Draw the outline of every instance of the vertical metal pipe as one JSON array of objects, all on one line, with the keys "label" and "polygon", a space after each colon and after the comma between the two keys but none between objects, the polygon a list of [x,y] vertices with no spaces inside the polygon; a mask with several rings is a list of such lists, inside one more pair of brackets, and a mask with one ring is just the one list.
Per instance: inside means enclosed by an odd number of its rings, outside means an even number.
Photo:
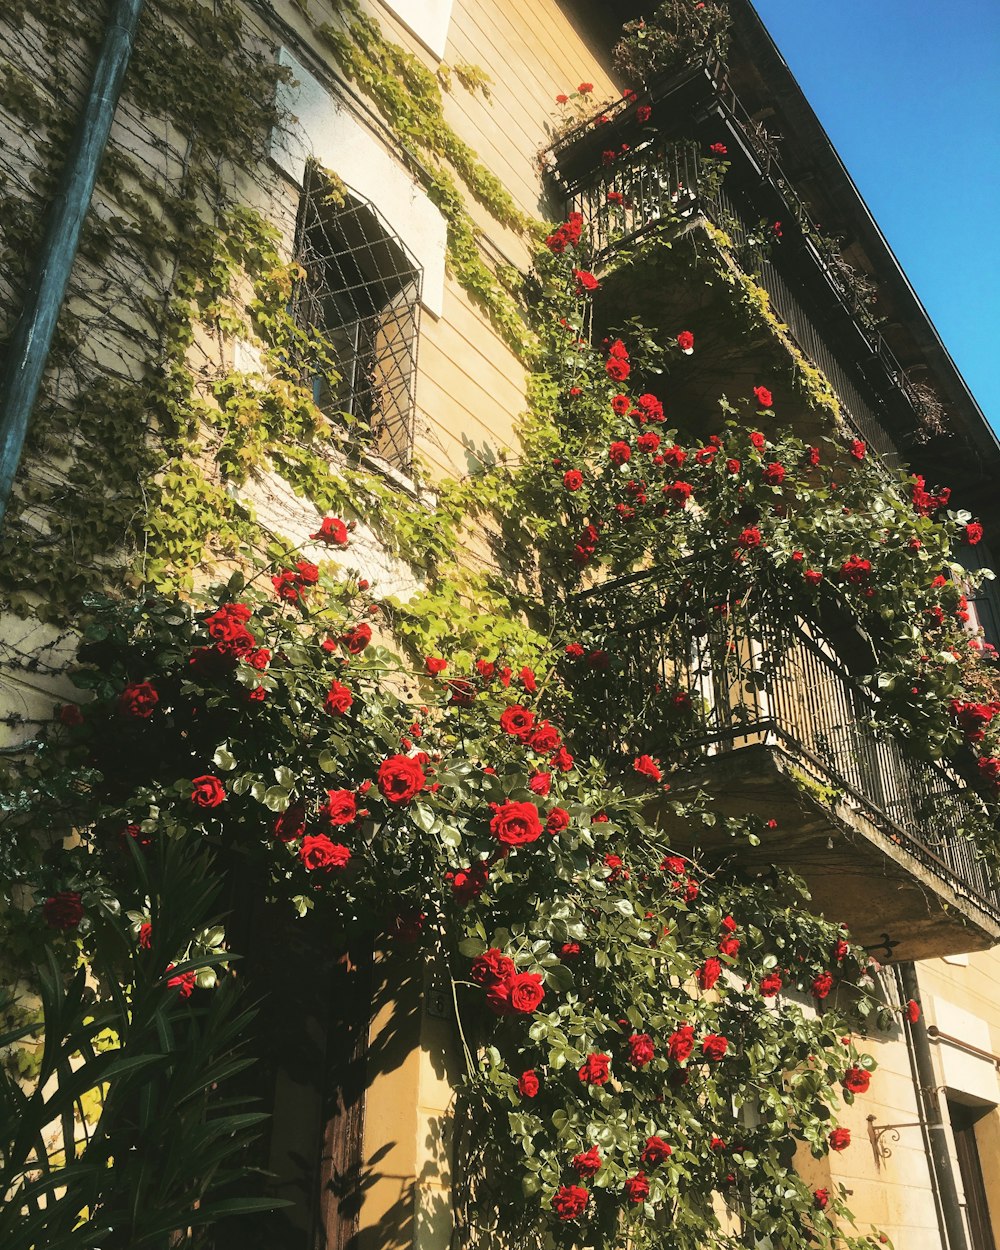
[{"label": "vertical metal pipe", "polygon": [[[969,1250],[965,1221],[956,1184],[925,1025],[921,1010],[921,1020],[912,1026],[908,1021],[904,1026],[916,1076],[918,1100],[925,1126],[932,1180],[939,1203],[947,1240],[947,1250]],[[918,979],[914,963],[900,963],[897,967],[900,985],[905,998],[920,1003]]]},{"label": "vertical metal pipe", "polygon": [[80,240],[81,230],[87,213],[117,107],[144,0],[114,0],[87,99],[81,111],[50,212],[46,232],[30,279],[28,299],[11,336],[0,394],[0,521],[2,525],[20,460],[32,410],[35,405]]}]

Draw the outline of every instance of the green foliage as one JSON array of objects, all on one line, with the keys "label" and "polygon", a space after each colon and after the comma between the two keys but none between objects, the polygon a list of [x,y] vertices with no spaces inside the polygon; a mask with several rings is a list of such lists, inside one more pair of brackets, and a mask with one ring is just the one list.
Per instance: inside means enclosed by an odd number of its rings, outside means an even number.
[{"label": "green foliage", "polygon": [[[837,927],[802,910],[801,888],[791,877],[741,883],[726,866],[707,873],[670,849],[665,824],[689,846],[722,821],[735,845],[764,832],[761,817],[721,818],[700,799],[676,798],[622,758],[595,758],[575,679],[560,675],[561,647],[497,615],[476,624],[443,586],[428,633],[447,652],[443,667],[405,659],[358,630],[383,616],[359,585],[325,571],[278,597],[236,575],[197,606],[147,591],[133,603],[95,602],[74,679],[89,695],[72,723],[49,734],[23,809],[54,844],[72,828],[77,838],[52,859],[52,884],[78,891],[84,908],[83,939],[95,962],[106,916],[130,915],[131,932],[116,928],[117,979],[137,986],[131,1001],[164,1010],[162,967],[205,970],[226,959],[220,934],[196,936],[211,889],[148,884],[145,866],[212,846],[261,865],[269,894],[295,910],[318,910],[330,939],[374,930],[389,952],[416,943],[452,989],[466,1068],[457,1120],[480,1146],[459,1160],[462,1220],[501,1224],[520,1243],[615,1245],[624,1221],[636,1246],[657,1244],[666,1219],[681,1250],[724,1238],[711,1192],[724,1192],[751,1229],[782,1228],[786,1246],[832,1245],[833,1226],[793,1170],[783,1144],[794,1138],[825,1154],[846,1068],[873,1062],[842,1041],[861,1000],[872,1010],[873,970]],[[565,1223],[552,1208],[577,1156],[592,1145],[603,1158],[583,1219]],[[94,1227],[117,1227],[125,1195],[117,1184],[106,1199],[87,1199]],[[814,980],[829,972],[842,1001],[816,1013],[804,1009]],[[179,1080],[202,1066],[202,1051],[190,1036],[178,1048]],[[643,1169],[650,1175],[650,1199],[631,1208],[621,1191]],[[123,859],[114,831],[127,822],[149,847]],[[93,1142],[128,1099],[111,1084]],[[613,1082],[578,1076],[592,1055],[608,1055]],[[778,972],[788,993],[775,1010],[759,983]],[[66,1171],[67,1203],[79,1203],[90,1174]],[[160,1197],[143,1205],[164,1227],[178,1219]],[[642,1158],[652,1136],[673,1146],[662,1164]],[[135,1023],[99,1016],[94,1024],[127,1038]],[[489,949],[509,970],[491,979],[480,956]],[[144,1040],[136,1048],[159,1073],[160,1049]],[[153,948],[144,953],[135,933],[149,918]],[[454,608],[456,638],[433,634]],[[518,1080],[529,1069],[541,1082],[534,1094]],[[185,904],[168,930],[171,899]],[[210,802],[195,797],[210,780]]]},{"label": "green foliage", "polygon": [[[32,1020],[0,1035],[8,1059],[0,1069],[0,1237],[11,1250],[158,1247],[187,1227],[211,1223],[223,1214],[269,1208],[274,1202],[234,1201],[226,1191],[240,1171],[240,1156],[265,1116],[246,1101],[223,1097],[218,1088],[252,1061],[245,1051],[245,1030],[252,1015],[232,980],[214,992],[195,990],[189,1002],[166,982],[191,970],[213,982],[223,956],[205,949],[195,958],[178,957],[196,930],[212,922],[218,886],[210,852],[191,844],[168,840],[146,857],[118,844],[118,860],[99,887],[94,863],[81,865],[81,891],[89,913],[79,943],[36,931],[37,998]],[[141,947],[122,907],[133,898],[153,924],[149,948]]]},{"label": "green foliage", "polygon": [[624,24],[621,38],[613,50],[615,67],[628,83],[646,83],[657,76],[677,73],[701,59],[724,60],[728,47],[728,33],[731,20],[727,4],[722,0],[710,0],[706,3],[693,5],[684,0],[661,0],[650,19],[637,19]]}]

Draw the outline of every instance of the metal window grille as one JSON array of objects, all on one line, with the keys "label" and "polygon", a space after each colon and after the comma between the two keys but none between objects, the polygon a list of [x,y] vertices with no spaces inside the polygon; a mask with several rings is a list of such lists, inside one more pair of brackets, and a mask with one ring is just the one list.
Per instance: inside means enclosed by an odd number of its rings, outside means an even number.
[{"label": "metal window grille", "polygon": [[422,271],[373,205],[353,192],[341,196],[316,166],[308,167],[298,213],[295,253],[304,275],[296,284],[292,298],[293,315],[313,348],[298,364],[319,408],[368,451],[404,472],[411,468],[417,343]]}]

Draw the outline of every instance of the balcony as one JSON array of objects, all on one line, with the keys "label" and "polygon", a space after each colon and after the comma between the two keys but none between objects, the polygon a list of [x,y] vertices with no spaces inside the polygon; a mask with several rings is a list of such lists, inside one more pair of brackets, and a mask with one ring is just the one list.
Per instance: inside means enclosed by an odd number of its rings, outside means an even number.
[{"label": "balcony", "polygon": [[[646,751],[680,767],[672,790],[704,789],[722,811],[777,821],[757,847],[738,846],[699,830],[699,849],[708,862],[736,854],[741,868],[753,876],[777,864],[805,878],[817,908],[833,920],[847,922],[855,939],[872,948],[888,948],[895,958],[916,959],[986,948],[1000,940],[1000,902],[993,877],[964,830],[986,816],[982,803],[957,772],[943,763],[920,756],[914,744],[877,727],[877,697],[851,674],[852,651],[863,657],[866,640],[841,627],[837,649],[817,623],[789,612],[783,620],[765,610],[765,593],[752,604],[703,603],[690,581],[679,598],[668,595],[656,573],[647,571],[578,595],[580,622],[591,638],[612,637],[626,670],[615,674],[614,698],[628,700],[621,722],[609,724],[607,690],[594,692],[594,734],[625,758]],[[690,835],[664,812],[663,824],[678,849]]]},{"label": "balcony", "polygon": [[[811,213],[782,169],[766,134],[746,113],[719,68],[700,66],[653,88],[648,96],[658,126],[655,131],[637,125],[634,104],[623,102],[608,111],[606,124],[577,127],[550,152],[550,174],[567,210],[581,213],[595,273],[633,257],[638,244],[656,234],[675,237],[707,222],[728,236],[723,248],[729,261],[767,291],[771,306],[797,350],[826,377],[836,393],[846,425],[893,466],[899,462],[899,449],[921,425],[921,399],[881,332],[863,276],[846,264],[810,225]],[[684,301],[672,306],[669,282],[660,284],[655,300],[667,302],[663,323],[675,329],[691,310],[693,283],[683,283]],[[716,161],[704,159],[711,142],[725,141],[731,168],[723,181]],[[641,256],[629,271],[627,295],[649,297],[642,285]],[[732,389],[733,369],[719,378]],[[680,399],[702,398],[710,392],[702,379],[701,394]],[[780,239],[770,228],[781,222]]]}]

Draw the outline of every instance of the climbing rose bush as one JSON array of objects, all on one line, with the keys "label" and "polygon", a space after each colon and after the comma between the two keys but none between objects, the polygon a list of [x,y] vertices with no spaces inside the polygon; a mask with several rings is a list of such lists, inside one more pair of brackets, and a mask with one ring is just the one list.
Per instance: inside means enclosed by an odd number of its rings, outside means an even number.
[{"label": "climbing rose bush", "polygon": [[[861,1092],[874,1063],[853,1041],[858,1006],[873,1004],[874,970],[836,927],[807,914],[793,880],[738,884],[675,853],[651,819],[669,816],[689,844],[712,815],[699,803],[674,799],[659,761],[646,757],[609,767],[575,746],[572,698],[555,672],[565,648],[519,655],[442,655],[443,666],[401,656],[373,633],[361,650],[352,644],[372,604],[370,595],[322,570],[299,598],[244,587],[239,575],[196,605],[149,595],[130,607],[109,603],[96,610],[74,679],[81,686],[80,717],[52,728],[52,760],[81,780],[74,805],[39,806],[53,835],[75,827],[80,841],[59,855],[58,891],[42,909],[44,922],[66,932],[109,906],[129,867],[111,830],[128,827],[149,846],[180,837],[228,847],[265,865],[275,904],[324,913],[343,932],[363,917],[392,958],[426,958],[451,980],[465,1065],[456,1117],[483,1145],[471,1158],[469,1218],[486,1218],[493,1201],[523,1212],[525,1237],[545,1228],[566,1244],[602,1244],[625,1221],[637,1245],[654,1243],[660,1222],[682,1210],[692,1248],[717,1227],[712,1191],[727,1195],[757,1227],[775,1226],[771,1191],[782,1186],[788,1247],[832,1234],[832,1225],[772,1141],[798,1138],[819,1156],[835,1146],[831,1125],[843,1091]],[[187,950],[177,950],[165,974],[169,989],[186,999],[201,982]],[[147,683],[160,693],[148,717],[121,717],[122,692]],[[733,839],[759,836],[763,821],[731,821]],[[135,914],[135,945],[148,943],[150,915]],[[780,971],[782,985],[767,999],[758,987]],[[828,996],[815,1012],[816,984],[829,980]],[[227,662],[206,666],[199,658],[209,651]]]}]

